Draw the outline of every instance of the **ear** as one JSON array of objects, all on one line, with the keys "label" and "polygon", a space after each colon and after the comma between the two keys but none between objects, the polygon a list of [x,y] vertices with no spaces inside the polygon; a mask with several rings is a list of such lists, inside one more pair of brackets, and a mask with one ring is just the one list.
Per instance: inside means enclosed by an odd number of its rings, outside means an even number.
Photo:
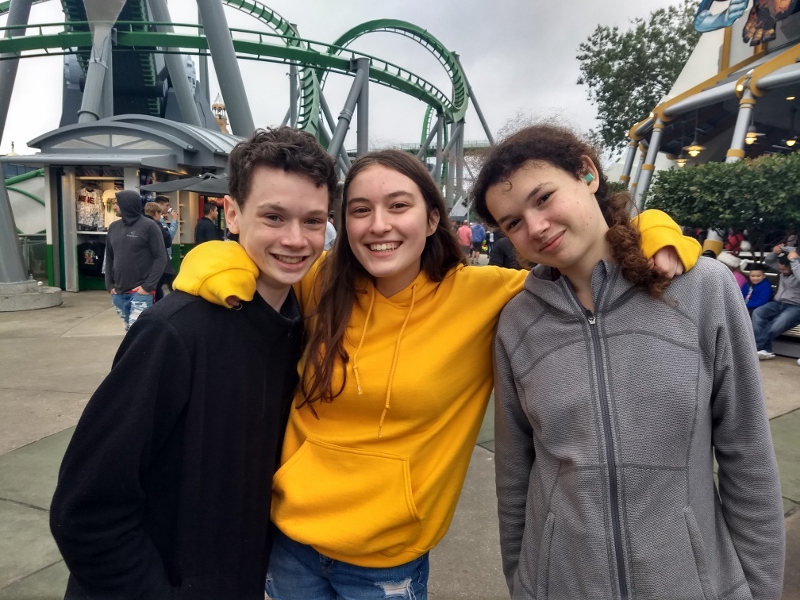
[{"label": "ear", "polygon": [[[582,158],[582,171],[581,182],[588,185],[589,191],[593,194],[597,192],[599,188],[599,173],[593,161],[589,157],[584,155]],[[591,178],[585,177],[591,174]],[[591,182],[586,180],[591,179]]]},{"label": "ear", "polygon": [[225,220],[226,225],[231,232],[235,234],[240,234],[240,229],[239,221],[241,218],[241,210],[235,200],[229,195],[225,195],[223,205]]},{"label": "ear", "polygon": [[436,230],[440,221],[440,215],[438,210],[433,210],[430,215],[428,223],[428,232],[426,238],[433,234]]}]

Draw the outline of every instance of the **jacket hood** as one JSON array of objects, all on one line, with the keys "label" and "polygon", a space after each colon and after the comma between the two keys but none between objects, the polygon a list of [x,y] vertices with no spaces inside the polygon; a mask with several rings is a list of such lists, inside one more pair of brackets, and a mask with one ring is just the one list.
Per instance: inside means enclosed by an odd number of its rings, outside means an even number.
[{"label": "jacket hood", "polygon": [[141,198],[139,193],[133,190],[126,190],[116,193],[116,199],[119,207],[123,222],[127,225],[131,225],[137,221],[143,216],[143,211]]}]

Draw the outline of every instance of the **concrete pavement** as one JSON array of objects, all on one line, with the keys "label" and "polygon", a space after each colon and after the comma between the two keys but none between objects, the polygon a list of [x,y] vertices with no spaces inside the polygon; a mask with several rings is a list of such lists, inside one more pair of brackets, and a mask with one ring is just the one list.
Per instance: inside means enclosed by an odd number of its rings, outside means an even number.
[{"label": "concrete pavement", "polygon": [[[63,597],[67,572],[48,530],[48,512],[60,461],[82,409],[110,367],[113,356],[123,336],[121,324],[104,292],[83,292],[79,294],[65,293],[63,306],[21,313],[0,313],[0,600],[52,600]],[[469,473],[450,532],[431,554],[430,597],[436,600],[499,600],[508,598],[500,565],[495,501],[492,426],[490,409],[474,451]],[[800,493],[800,369],[793,359],[781,358],[761,363],[773,435],[781,474],[787,529],[787,563],[784,599],[800,599]]]}]

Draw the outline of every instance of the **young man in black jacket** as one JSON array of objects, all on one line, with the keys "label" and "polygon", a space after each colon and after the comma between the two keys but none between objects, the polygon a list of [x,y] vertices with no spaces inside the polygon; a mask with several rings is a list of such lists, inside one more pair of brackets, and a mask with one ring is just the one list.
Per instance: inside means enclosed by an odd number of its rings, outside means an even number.
[{"label": "young man in black jacket", "polygon": [[277,464],[288,408],[297,381],[296,364],[302,352],[303,328],[299,307],[292,288],[321,254],[329,205],[336,187],[335,164],[312,136],[289,128],[258,132],[232,150],[229,162],[230,195],[224,199],[228,226],[240,236],[240,243],[218,242],[220,264],[229,264],[226,258],[243,248],[258,268],[256,293],[252,301],[239,303],[237,311],[224,308],[177,290],[143,314],[123,341],[110,373],[87,404],[63,461],[51,509],[51,531],[71,572],[66,599],[219,600],[262,600],[271,542],[269,523],[272,475]]}]

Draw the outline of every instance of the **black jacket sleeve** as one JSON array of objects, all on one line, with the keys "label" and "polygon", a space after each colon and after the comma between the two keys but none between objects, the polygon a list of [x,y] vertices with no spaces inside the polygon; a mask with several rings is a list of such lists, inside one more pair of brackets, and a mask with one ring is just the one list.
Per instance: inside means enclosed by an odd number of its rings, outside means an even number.
[{"label": "black jacket sleeve", "polygon": [[160,318],[150,318],[145,314],[136,323],[124,340],[114,360],[112,370],[90,400],[78,424],[62,463],[50,515],[51,532],[74,579],[89,598],[115,598],[159,600],[173,597],[178,593],[170,584],[159,551],[142,527],[146,504],[142,480],[173,429],[188,401],[191,385],[191,366],[187,349],[170,323]]},{"label": "black jacket sleeve", "polygon": [[112,245],[110,239],[110,234],[107,239],[106,250],[104,256],[104,264],[103,266],[104,270],[105,284],[107,291],[111,292],[114,287],[113,271],[114,265],[114,254]]}]

